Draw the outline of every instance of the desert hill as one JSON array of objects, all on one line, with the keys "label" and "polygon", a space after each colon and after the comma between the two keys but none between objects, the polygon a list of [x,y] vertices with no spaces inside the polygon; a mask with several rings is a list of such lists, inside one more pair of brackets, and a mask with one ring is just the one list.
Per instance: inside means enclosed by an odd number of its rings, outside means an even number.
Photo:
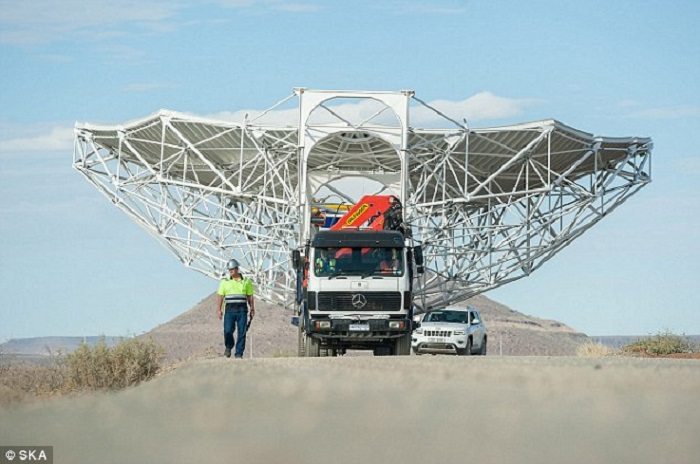
[{"label": "desert hill", "polygon": [[[481,295],[463,302],[479,308],[489,331],[489,355],[573,355],[578,345],[588,340],[587,336],[559,322],[527,316]],[[217,357],[223,350],[222,324],[215,315],[215,295],[211,294],[189,310],[169,321],[156,327],[142,336],[152,338],[166,349],[166,362],[173,362],[200,357]],[[294,356],[296,352],[296,328],[290,322],[292,315],[291,311],[258,301],[256,305],[256,317],[250,329],[246,356],[261,357]]]}]

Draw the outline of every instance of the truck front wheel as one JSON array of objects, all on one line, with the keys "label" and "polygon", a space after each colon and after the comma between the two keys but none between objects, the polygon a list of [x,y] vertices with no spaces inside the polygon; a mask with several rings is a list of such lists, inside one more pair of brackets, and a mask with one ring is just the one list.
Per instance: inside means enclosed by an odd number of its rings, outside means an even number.
[{"label": "truck front wheel", "polygon": [[305,357],[305,339],[306,337],[302,326],[301,323],[298,327],[298,357]]},{"label": "truck front wheel", "polygon": [[319,340],[305,334],[305,347],[306,357],[320,357],[320,342]]},{"label": "truck front wheel", "polygon": [[394,351],[394,355],[399,356],[406,356],[410,355],[411,345],[411,334],[407,334],[400,337],[395,340]]}]

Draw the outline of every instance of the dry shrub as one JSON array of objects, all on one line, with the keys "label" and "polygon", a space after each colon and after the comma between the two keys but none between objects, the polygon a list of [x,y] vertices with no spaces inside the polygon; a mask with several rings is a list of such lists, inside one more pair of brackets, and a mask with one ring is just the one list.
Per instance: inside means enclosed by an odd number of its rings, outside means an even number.
[{"label": "dry shrub", "polygon": [[641,339],[633,343],[623,346],[622,351],[627,353],[653,355],[654,356],[663,356],[678,353],[688,353],[693,351],[694,347],[685,337],[674,334],[670,332],[663,332],[652,337]]},{"label": "dry shrub", "polygon": [[72,353],[65,356],[53,356],[48,366],[24,362],[13,362],[0,354],[0,405],[28,399],[85,390],[113,390],[137,384],[150,379],[159,371],[163,349],[153,341],[132,338],[121,342],[110,349],[103,340],[94,346],[83,344]]},{"label": "dry shrub", "polygon": [[73,389],[80,390],[119,389],[151,379],[160,370],[160,361],[163,355],[163,349],[150,339],[146,340],[132,338],[121,342],[109,349],[103,341],[91,347],[85,343],[65,358],[69,374],[69,380]]},{"label": "dry shrub", "polygon": [[0,405],[7,404],[30,397],[44,397],[66,392],[68,379],[66,366],[60,358],[55,358],[47,365],[40,365],[23,362],[11,362],[0,361]]},{"label": "dry shrub", "polygon": [[614,352],[609,347],[597,342],[588,342],[578,346],[576,350],[576,355],[579,357],[594,358],[598,358],[608,356]]}]

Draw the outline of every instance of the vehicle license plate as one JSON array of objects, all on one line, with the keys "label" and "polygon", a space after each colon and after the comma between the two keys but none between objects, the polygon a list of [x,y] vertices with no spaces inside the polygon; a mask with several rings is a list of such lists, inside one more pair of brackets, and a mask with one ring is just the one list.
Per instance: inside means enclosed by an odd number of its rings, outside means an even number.
[{"label": "vehicle license plate", "polygon": [[431,337],[433,338],[429,338],[428,341],[430,343],[439,343],[444,342],[444,340],[443,338]]},{"label": "vehicle license plate", "polygon": [[361,324],[355,323],[357,324],[350,324],[349,329],[351,331],[370,331],[369,324]]}]

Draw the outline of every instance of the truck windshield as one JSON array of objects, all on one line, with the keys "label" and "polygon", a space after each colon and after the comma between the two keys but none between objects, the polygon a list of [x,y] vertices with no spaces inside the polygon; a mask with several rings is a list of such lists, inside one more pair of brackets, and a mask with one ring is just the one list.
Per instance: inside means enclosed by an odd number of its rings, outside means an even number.
[{"label": "truck windshield", "polygon": [[423,322],[436,322],[453,323],[468,324],[468,311],[455,311],[447,310],[445,311],[434,311],[427,313],[423,319]]},{"label": "truck windshield", "polygon": [[403,248],[354,248],[346,247],[344,248],[315,248],[313,266],[315,275],[319,277],[329,277],[345,275],[370,276],[403,276],[404,270]]}]

